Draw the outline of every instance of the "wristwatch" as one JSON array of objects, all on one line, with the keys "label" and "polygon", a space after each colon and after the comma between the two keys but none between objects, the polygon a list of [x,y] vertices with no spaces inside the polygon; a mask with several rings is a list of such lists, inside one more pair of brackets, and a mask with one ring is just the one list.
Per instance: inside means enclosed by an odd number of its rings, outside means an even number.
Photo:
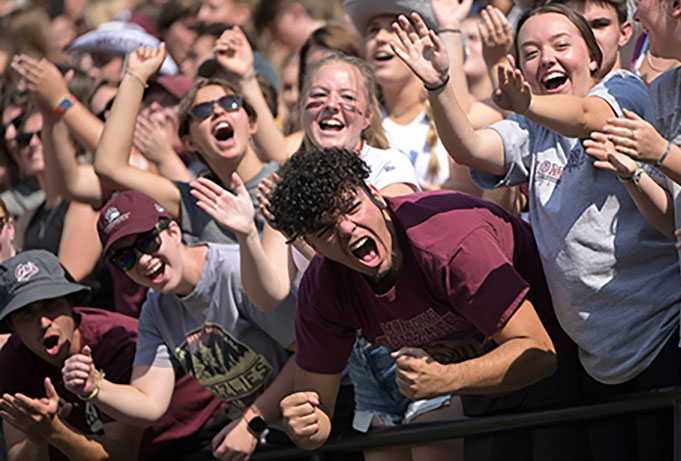
[{"label": "wristwatch", "polygon": [[60,100],[57,106],[54,110],[55,115],[59,117],[63,116],[64,113],[74,105],[75,98],[70,94]]},{"label": "wristwatch", "polygon": [[[247,422],[248,429],[254,437],[259,438],[264,431],[268,429],[268,425],[264,418],[257,414],[256,414],[249,409],[244,414],[244,418]],[[249,420],[249,414],[252,415]]]}]

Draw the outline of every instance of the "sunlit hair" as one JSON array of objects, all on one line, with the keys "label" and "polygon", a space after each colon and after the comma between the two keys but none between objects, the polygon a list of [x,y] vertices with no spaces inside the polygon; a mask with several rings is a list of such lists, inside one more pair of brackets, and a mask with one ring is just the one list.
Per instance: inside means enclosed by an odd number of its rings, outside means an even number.
[{"label": "sunlit hair", "polygon": [[596,61],[597,65],[595,69],[591,71],[591,76],[595,78],[598,74],[602,63],[602,53],[597,43],[590,26],[584,17],[579,13],[563,4],[555,3],[550,3],[525,12],[519,19],[517,24],[513,42],[515,56],[517,57],[516,62],[517,67],[520,68],[520,59],[518,39],[519,32],[526,21],[530,18],[537,15],[549,13],[556,13],[565,16],[568,20],[574,24],[580,33],[587,47],[590,57]]},{"label": "sunlit hair", "polygon": [[200,89],[209,86],[218,86],[224,89],[227,95],[241,95],[242,99],[242,105],[249,117],[253,121],[257,119],[257,115],[252,106],[244,96],[242,96],[237,88],[226,81],[215,78],[203,79],[196,82],[188,92],[184,95],[179,104],[179,110],[178,119],[179,121],[178,134],[180,138],[189,134],[189,126],[192,119],[189,113],[195,102],[196,95]]},{"label": "sunlit hair", "polygon": [[365,47],[362,39],[354,27],[346,23],[329,23],[324,26],[317,29],[311,34],[302,46],[300,50],[299,71],[299,87],[302,95],[302,88],[305,76],[307,72],[307,55],[311,48],[315,46],[328,49],[330,53],[336,53],[365,59]]},{"label": "sunlit hair", "polygon": [[278,172],[280,179],[271,196],[269,210],[273,217],[274,226],[292,241],[299,236],[314,234],[322,228],[325,220],[344,214],[352,207],[356,190],[362,188],[366,190],[366,180],[369,175],[369,167],[358,155],[344,148],[334,147],[307,151],[298,151],[286,162]]},{"label": "sunlit hair", "polygon": [[552,0],[548,3],[570,4],[568,3],[579,4],[583,4],[592,3],[601,6],[606,7],[610,6],[614,8],[617,14],[618,21],[619,25],[624,24],[628,19],[628,8],[626,0]]},{"label": "sunlit hair", "polygon": [[[372,116],[370,124],[361,132],[361,139],[371,146],[380,149],[387,149],[389,145],[383,129],[379,102],[377,96],[377,86],[373,72],[367,63],[363,60],[355,57],[338,54],[334,54],[324,58],[313,65],[306,76],[301,95],[300,102],[299,113],[302,121],[305,103],[309,95],[312,79],[317,72],[325,65],[339,62],[347,64],[356,69],[361,78],[363,84],[362,89],[365,96],[367,107],[367,111],[370,111]],[[312,149],[315,147],[309,137],[305,126],[303,126],[305,133],[303,144],[303,148],[307,150]]]}]

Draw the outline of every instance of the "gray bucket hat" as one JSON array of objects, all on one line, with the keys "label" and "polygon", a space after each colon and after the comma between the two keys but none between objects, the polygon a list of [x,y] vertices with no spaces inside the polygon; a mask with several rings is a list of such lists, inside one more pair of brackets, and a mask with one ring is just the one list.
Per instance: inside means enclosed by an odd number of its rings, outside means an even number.
[{"label": "gray bucket hat", "polygon": [[91,289],[85,286],[70,282],[67,277],[56,256],[45,250],[29,250],[8,259],[0,264],[0,333],[10,333],[6,320],[10,314],[36,301],[51,299],[73,294],[84,295]]},{"label": "gray bucket hat", "polygon": [[423,19],[430,29],[437,30],[437,24],[432,9],[431,0],[344,0],[343,5],[353,24],[362,36],[366,36],[366,30],[370,20],[376,16],[391,15],[397,16],[403,14],[409,17],[412,11],[418,13]]}]

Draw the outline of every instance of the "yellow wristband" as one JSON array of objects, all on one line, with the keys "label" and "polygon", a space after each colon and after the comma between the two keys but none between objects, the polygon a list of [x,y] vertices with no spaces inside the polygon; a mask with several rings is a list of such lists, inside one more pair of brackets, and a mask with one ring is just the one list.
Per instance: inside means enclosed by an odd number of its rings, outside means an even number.
[{"label": "yellow wristband", "polygon": [[102,382],[105,376],[105,372],[102,370],[98,370],[95,379],[95,387],[87,397],[82,397],[78,395],[79,398],[84,401],[88,401],[92,399],[97,395],[101,388]]}]

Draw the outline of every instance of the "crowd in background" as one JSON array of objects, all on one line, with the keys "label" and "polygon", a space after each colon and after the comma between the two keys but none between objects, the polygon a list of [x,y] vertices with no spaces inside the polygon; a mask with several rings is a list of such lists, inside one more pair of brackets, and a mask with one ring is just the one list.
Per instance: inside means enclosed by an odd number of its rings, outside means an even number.
[{"label": "crowd in background", "polygon": [[[676,242],[681,226],[681,7],[669,0],[0,0],[0,415],[3,419],[0,459],[248,459],[259,444],[294,444],[312,450],[331,438],[401,424],[575,405],[619,394],[681,384],[679,325],[681,290]],[[577,427],[556,427],[354,453],[326,453],[329,459],[632,459],[671,459],[671,413],[654,412]],[[431,356],[440,364],[484,363],[465,371],[478,379],[440,387],[424,379]],[[330,241],[364,218],[372,234],[336,254]],[[432,219],[455,209],[489,210],[482,218]],[[396,254],[397,265],[373,278],[372,261]],[[397,275],[405,259],[418,268],[409,285]],[[360,207],[376,207],[382,220],[370,221]],[[343,271],[349,268],[371,281],[366,287]],[[381,249],[383,220],[391,246]],[[405,248],[433,259],[406,258]],[[493,274],[507,263],[513,275]],[[443,257],[451,271],[438,272]],[[535,341],[515,346],[518,337]],[[428,301],[445,309],[433,313]],[[417,205],[433,210],[420,216]],[[420,230],[412,236],[406,222]]]}]

